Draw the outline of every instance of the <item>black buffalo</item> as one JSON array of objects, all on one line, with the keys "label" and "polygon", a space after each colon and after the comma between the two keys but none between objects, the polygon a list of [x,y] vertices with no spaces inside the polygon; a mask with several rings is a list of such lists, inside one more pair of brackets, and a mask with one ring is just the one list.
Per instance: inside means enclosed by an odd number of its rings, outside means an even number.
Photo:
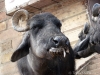
[{"label": "black buffalo", "polygon": [[[12,63],[13,62],[17,61],[18,62],[18,66],[19,70],[22,75],[74,75],[75,68],[74,53],[70,45],[70,43],[68,39],[61,31],[61,24],[59,20],[56,17],[49,13],[41,13],[36,15],[29,19],[28,18],[28,12],[26,10],[22,9],[18,11],[13,15],[12,21],[14,29],[20,32],[27,31],[24,36],[21,43],[13,54],[11,58]],[[19,19],[24,20],[22,21],[26,20],[27,22],[25,27],[23,28],[19,26],[18,25]],[[20,18],[23,16],[25,18]]]},{"label": "black buffalo", "polygon": [[91,18],[90,19],[91,23],[87,23],[85,24],[83,29],[82,30],[79,35],[79,39],[74,49],[75,54],[76,58],[78,58],[85,57],[83,58],[87,57],[96,52],[96,53],[100,53],[100,4],[96,3],[95,3],[92,8],[91,10],[92,14],[89,13]]}]

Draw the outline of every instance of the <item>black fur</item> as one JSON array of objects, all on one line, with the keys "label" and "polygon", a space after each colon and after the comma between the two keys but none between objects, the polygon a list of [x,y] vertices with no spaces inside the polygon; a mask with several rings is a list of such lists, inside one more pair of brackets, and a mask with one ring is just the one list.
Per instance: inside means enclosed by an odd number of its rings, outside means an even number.
[{"label": "black fur", "polygon": [[93,13],[92,14],[90,17],[92,17],[91,23],[93,23],[91,25],[87,23],[85,24],[83,29],[82,30],[79,35],[79,39],[76,45],[75,46],[74,50],[75,56],[76,58],[80,58],[85,57],[83,58],[87,57],[96,52],[96,53],[100,53],[100,49],[99,51],[100,47],[100,4],[99,3],[95,3],[93,6],[91,11],[89,11]]},{"label": "black fur", "polygon": [[[23,38],[21,43],[13,54],[11,58],[12,63],[13,62],[17,61],[18,62],[18,66],[19,70],[22,75],[74,75],[75,69],[74,53],[70,45],[70,43],[67,37],[62,33],[60,29],[61,29],[61,24],[59,20],[56,17],[49,13],[42,13],[37,15],[36,15],[31,18],[28,22],[28,26],[29,25],[31,29],[25,33],[25,36]],[[65,51],[65,49],[69,51],[69,53],[66,52],[66,56],[65,57],[61,54],[55,54],[55,52],[51,52],[50,54],[50,50],[53,46],[53,48],[61,49],[62,53],[64,48]]]}]

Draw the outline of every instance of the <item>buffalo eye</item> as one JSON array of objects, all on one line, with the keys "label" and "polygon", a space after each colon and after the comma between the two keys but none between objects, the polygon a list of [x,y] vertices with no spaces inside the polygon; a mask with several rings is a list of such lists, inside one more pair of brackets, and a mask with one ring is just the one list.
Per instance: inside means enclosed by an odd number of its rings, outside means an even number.
[{"label": "buffalo eye", "polygon": [[38,26],[34,26],[31,28],[35,29],[39,27]]},{"label": "buffalo eye", "polygon": [[59,27],[61,27],[61,23],[59,21],[55,23],[57,27],[61,28]]},{"label": "buffalo eye", "polygon": [[35,34],[39,32],[42,28],[43,27],[42,24],[34,24],[32,28],[31,28]]},{"label": "buffalo eye", "polygon": [[61,22],[59,20],[55,19],[54,18],[53,22],[60,30],[61,27]]}]

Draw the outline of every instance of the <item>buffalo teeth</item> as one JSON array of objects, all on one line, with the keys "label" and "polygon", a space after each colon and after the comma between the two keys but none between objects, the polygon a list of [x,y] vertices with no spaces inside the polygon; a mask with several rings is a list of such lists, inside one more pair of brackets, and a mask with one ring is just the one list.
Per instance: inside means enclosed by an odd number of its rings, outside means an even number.
[{"label": "buffalo teeth", "polygon": [[53,56],[56,55],[62,55],[63,53],[64,59],[66,57],[66,53],[65,49],[62,49],[52,48],[51,47],[50,52]]},{"label": "buffalo teeth", "polygon": [[54,49],[56,48],[52,48],[51,47],[50,52],[54,52],[55,50]]},{"label": "buffalo teeth", "polygon": [[66,53],[64,49],[63,52],[64,57],[66,57]]}]

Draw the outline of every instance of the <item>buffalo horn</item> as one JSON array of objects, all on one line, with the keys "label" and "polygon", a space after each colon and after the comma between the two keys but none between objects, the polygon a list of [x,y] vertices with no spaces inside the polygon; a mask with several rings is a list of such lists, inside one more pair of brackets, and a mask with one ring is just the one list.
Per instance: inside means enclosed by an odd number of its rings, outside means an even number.
[{"label": "buffalo horn", "polygon": [[[28,11],[25,10],[25,9],[21,9],[16,12],[14,14],[12,18],[12,23],[14,30],[18,31],[19,32],[24,32],[30,29],[28,25],[27,26],[27,22],[29,17]],[[19,26],[21,25],[24,26],[24,27]],[[21,24],[20,23],[21,20]]]}]

